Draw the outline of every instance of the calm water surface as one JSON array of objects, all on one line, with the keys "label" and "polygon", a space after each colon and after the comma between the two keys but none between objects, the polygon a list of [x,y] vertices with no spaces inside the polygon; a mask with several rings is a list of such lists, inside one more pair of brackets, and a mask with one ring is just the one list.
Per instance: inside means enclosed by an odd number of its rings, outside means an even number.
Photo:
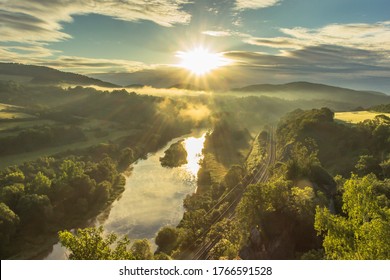
[{"label": "calm water surface", "polygon": [[[125,191],[122,194],[108,209],[101,214],[91,223],[97,226],[102,224],[106,232],[114,232],[120,235],[126,235],[131,239],[135,239],[146,238],[151,240],[153,245],[153,239],[160,228],[166,225],[177,225],[181,219],[184,211],[183,206],[183,200],[187,194],[193,193],[196,189],[197,173],[199,169],[199,161],[202,156],[202,152],[206,131],[198,131],[187,137],[181,137],[174,139],[156,153],[149,155],[147,159],[139,161],[133,165],[130,174],[125,175],[126,179]],[[163,156],[165,151],[171,144],[176,142],[184,138],[184,145],[188,154],[187,159],[188,163],[176,168],[165,168],[161,166],[159,158]],[[60,244],[54,244],[52,252],[44,259],[65,259],[65,251]]]}]

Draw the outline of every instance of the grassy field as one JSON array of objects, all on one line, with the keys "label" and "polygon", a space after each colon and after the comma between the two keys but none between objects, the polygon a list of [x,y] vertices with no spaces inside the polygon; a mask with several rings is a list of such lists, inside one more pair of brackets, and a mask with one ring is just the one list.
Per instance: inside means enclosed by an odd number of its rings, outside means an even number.
[{"label": "grassy field", "polygon": [[[6,168],[8,166],[21,164],[26,161],[34,160],[42,156],[50,156],[67,151],[84,149],[99,144],[114,141],[122,137],[137,133],[138,131],[134,129],[133,130],[123,129],[113,122],[92,119],[88,120],[86,119],[80,126],[87,139],[86,141],[79,142],[53,147],[49,147],[29,152],[10,155],[1,157],[0,160],[0,169]],[[51,120],[40,119],[29,120],[15,119],[11,121],[0,122],[0,137],[14,136],[29,128],[45,125],[52,125],[61,124]],[[0,108],[4,107],[9,105],[0,104]]]},{"label": "grassy field", "polygon": [[129,131],[121,131],[112,131],[107,135],[103,137],[88,137],[87,141],[73,143],[71,144],[54,147],[50,147],[31,152],[23,153],[1,157],[0,164],[0,169],[6,168],[7,166],[14,165],[18,165],[28,161],[34,160],[40,157],[45,156],[49,156],[57,154],[62,152],[74,150],[78,150],[86,148],[103,143],[114,141],[122,137],[134,134],[138,131],[134,130]]},{"label": "grassy field", "polygon": [[382,113],[366,111],[352,111],[350,112],[339,112],[335,113],[335,120],[338,120],[343,122],[352,123],[358,123],[368,119],[373,119],[378,115],[385,115],[390,118],[390,113]]},{"label": "grassy field", "polygon": [[35,116],[23,113],[18,111],[21,107],[16,106],[7,104],[0,103],[0,120],[8,120],[27,119],[32,119],[36,118]]}]

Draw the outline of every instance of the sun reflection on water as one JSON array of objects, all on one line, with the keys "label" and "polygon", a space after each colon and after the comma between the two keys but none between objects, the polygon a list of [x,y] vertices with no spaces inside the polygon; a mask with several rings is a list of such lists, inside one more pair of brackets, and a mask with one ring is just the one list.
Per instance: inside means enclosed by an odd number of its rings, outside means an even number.
[{"label": "sun reflection on water", "polygon": [[202,152],[203,146],[205,139],[206,133],[202,133],[204,134],[202,136],[198,138],[192,137],[185,139],[184,144],[185,148],[187,152],[187,164],[184,166],[186,170],[196,177],[200,167],[199,162],[203,157]]}]

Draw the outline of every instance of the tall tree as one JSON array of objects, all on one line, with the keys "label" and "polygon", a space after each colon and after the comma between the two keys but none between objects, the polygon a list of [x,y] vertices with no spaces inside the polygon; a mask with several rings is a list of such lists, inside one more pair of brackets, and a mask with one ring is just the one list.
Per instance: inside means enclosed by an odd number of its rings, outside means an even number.
[{"label": "tall tree", "polygon": [[92,227],[93,228],[79,229],[73,234],[67,230],[59,232],[59,238],[61,245],[67,248],[70,252],[69,259],[74,260],[130,260],[136,258],[128,248],[130,244],[130,240],[125,237],[118,240],[118,235],[111,233],[105,236],[103,234],[103,227],[96,228]]},{"label": "tall tree", "polygon": [[372,174],[361,178],[355,175],[344,183],[343,204],[342,208],[345,216],[334,215],[327,209],[317,207],[315,219],[315,228],[318,232],[324,234],[324,238],[323,245],[327,259],[390,259],[390,200],[388,195],[390,186],[388,181],[380,181]]}]

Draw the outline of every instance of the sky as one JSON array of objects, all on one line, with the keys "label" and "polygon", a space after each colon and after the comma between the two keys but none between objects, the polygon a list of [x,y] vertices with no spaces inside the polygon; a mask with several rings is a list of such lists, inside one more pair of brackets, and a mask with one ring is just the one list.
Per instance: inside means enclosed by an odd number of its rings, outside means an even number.
[{"label": "sky", "polygon": [[[222,84],[228,87],[265,83],[284,83],[296,81],[307,81],[361,89],[377,90],[390,93],[390,0],[384,0],[215,0],[51,0],[0,0],[0,61],[48,66],[64,71],[80,73],[125,85],[134,83],[149,84],[155,86],[166,86],[170,83],[193,82],[202,78],[211,84]],[[216,53],[225,60],[230,62],[201,77],[185,73],[180,65],[182,57],[180,53],[190,52],[198,48],[206,49],[211,53]]]}]

